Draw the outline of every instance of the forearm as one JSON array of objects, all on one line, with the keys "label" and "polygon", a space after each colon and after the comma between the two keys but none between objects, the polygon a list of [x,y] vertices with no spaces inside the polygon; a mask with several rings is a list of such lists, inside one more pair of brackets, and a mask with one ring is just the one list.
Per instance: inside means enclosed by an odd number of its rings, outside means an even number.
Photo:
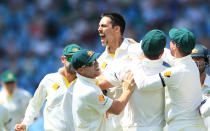
[{"label": "forearm", "polygon": [[102,80],[100,82],[99,80],[98,86],[102,89],[100,90],[105,90],[113,87],[113,85],[106,80]]},{"label": "forearm", "polygon": [[23,121],[22,123],[26,125],[28,127],[32,123],[34,119],[38,114],[46,98],[46,89],[45,91],[44,87],[38,87],[33,97],[30,101],[26,110],[25,116]]},{"label": "forearm", "polygon": [[129,100],[132,93],[131,91],[124,91],[120,97],[121,98],[119,98],[116,100],[114,100],[112,106],[109,108],[108,113],[119,115],[125,107],[128,101]]},{"label": "forearm", "polygon": [[154,75],[152,76],[148,76],[144,77],[140,83],[135,83],[137,84],[137,88],[143,90],[149,90],[147,91],[152,90],[156,90],[162,88],[163,88],[164,79],[162,82],[160,76],[161,75]]},{"label": "forearm", "polygon": [[26,110],[25,116],[22,123],[26,125],[27,127],[31,125],[31,124],[34,120],[34,119],[38,114],[39,113],[41,108],[43,104],[43,102],[37,102],[39,103],[35,102],[34,101],[33,99],[32,99],[29,104]]}]

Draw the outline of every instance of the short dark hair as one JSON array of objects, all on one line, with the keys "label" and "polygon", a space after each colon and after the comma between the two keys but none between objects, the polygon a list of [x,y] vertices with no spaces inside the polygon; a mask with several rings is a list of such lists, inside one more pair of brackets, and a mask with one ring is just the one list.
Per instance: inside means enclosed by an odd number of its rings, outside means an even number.
[{"label": "short dark hair", "polygon": [[[180,54],[181,54],[182,57],[184,57],[191,54],[191,52],[186,52],[181,49],[177,46]],[[171,40],[173,44],[177,45],[176,42],[175,42],[172,40]]]},{"label": "short dark hair", "polygon": [[126,23],[124,18],[121,14],[113,12],[109,12],[111,13],[104,13],[101,15],[101,19],[103,17],[109,17],[112,21],[111,20],[112,27],[116,26],[120,26],[120,31],[122,36],[123,34],[125,29]]},{"label": "short dark hair", "polygon": [[164,49],[157,55],[149,55],[145,53],[144,54],[147,58],[151,60],[155,60],[160,59],[160,57],[161,53],[165,50]]}]

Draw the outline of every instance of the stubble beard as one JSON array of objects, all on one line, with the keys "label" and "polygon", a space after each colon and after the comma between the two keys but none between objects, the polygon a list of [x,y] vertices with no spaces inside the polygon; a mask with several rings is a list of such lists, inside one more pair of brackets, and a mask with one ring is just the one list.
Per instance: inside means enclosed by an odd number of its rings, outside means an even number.
[{"label": "stubble beard", "polygon": [[75,71],[70,63],[67,63],[64,65],[66,69],[69,74],[76,74],[76,72]]}]

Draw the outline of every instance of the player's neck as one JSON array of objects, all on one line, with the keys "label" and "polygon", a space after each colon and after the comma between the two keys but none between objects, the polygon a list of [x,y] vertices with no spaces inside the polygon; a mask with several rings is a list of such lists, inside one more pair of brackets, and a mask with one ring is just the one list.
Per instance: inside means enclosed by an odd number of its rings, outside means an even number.
[{"label": "player's neck", "polygon": [[200,75],[200,79],[201,85],[203,85],[205,81],[206,75],[206,71],[205,71],[201,74]]},{"label": "player's neck", "polygon": [[76,77],[76,74],[72,74],[68,73],[66,69],[63,67],[60,71],[61,74],[67,79],[69,83],[73,81]]},{"label": "player's neck", "polygon": [[115,54],[116,49],[120,47],[123,41],[123,38],[121,37],[119,38],[118,38],[110,42],[108,49],[108,52],[112,54]]}]

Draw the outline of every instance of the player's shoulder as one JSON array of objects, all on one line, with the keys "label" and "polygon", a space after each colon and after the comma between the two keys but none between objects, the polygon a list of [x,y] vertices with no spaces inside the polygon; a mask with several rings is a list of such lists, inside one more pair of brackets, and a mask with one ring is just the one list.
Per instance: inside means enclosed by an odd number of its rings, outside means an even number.
[{"label": "player's shoulder", "polygon": [[143,51],[141,47],[141,43],[135,43],[137,44],[130,43],[128,47],[128,54],[131,55],[135,55],[139,56],[143,55]]},{"label": "player's shoulder", "polygon": [[43,79],[43,80],[54,79],[58,79],[56,78],[60,77],[60,73],[58,72],[54,72],[56,73],[50,73],[46,75],[45,76]]},{"label": "player's shoulder", "polygon": [[106,50],[102,53],[101,54],[98,58],[97,60],[100,62],[101,61],[107,57],[108,55],[108,54]]},{"label": "player's shoulder", "polygon": [[18,94],[19,94],[25,97],[29,97],[29,98],[33,96],[29,93],[29,92],[24,89],[20,88],[18,88]]},{"label": "player's shoulder", "polygon": [[77,81],[75,83],[74,87],[74,91],[79,91],[79,92],[81,96],[85,96],[86,97],[91,96],[97,92],[98,91],[97,88],[99,89],[99,87],[97,87],[97,85],[90,82],[79,79],[77,79]]}]

